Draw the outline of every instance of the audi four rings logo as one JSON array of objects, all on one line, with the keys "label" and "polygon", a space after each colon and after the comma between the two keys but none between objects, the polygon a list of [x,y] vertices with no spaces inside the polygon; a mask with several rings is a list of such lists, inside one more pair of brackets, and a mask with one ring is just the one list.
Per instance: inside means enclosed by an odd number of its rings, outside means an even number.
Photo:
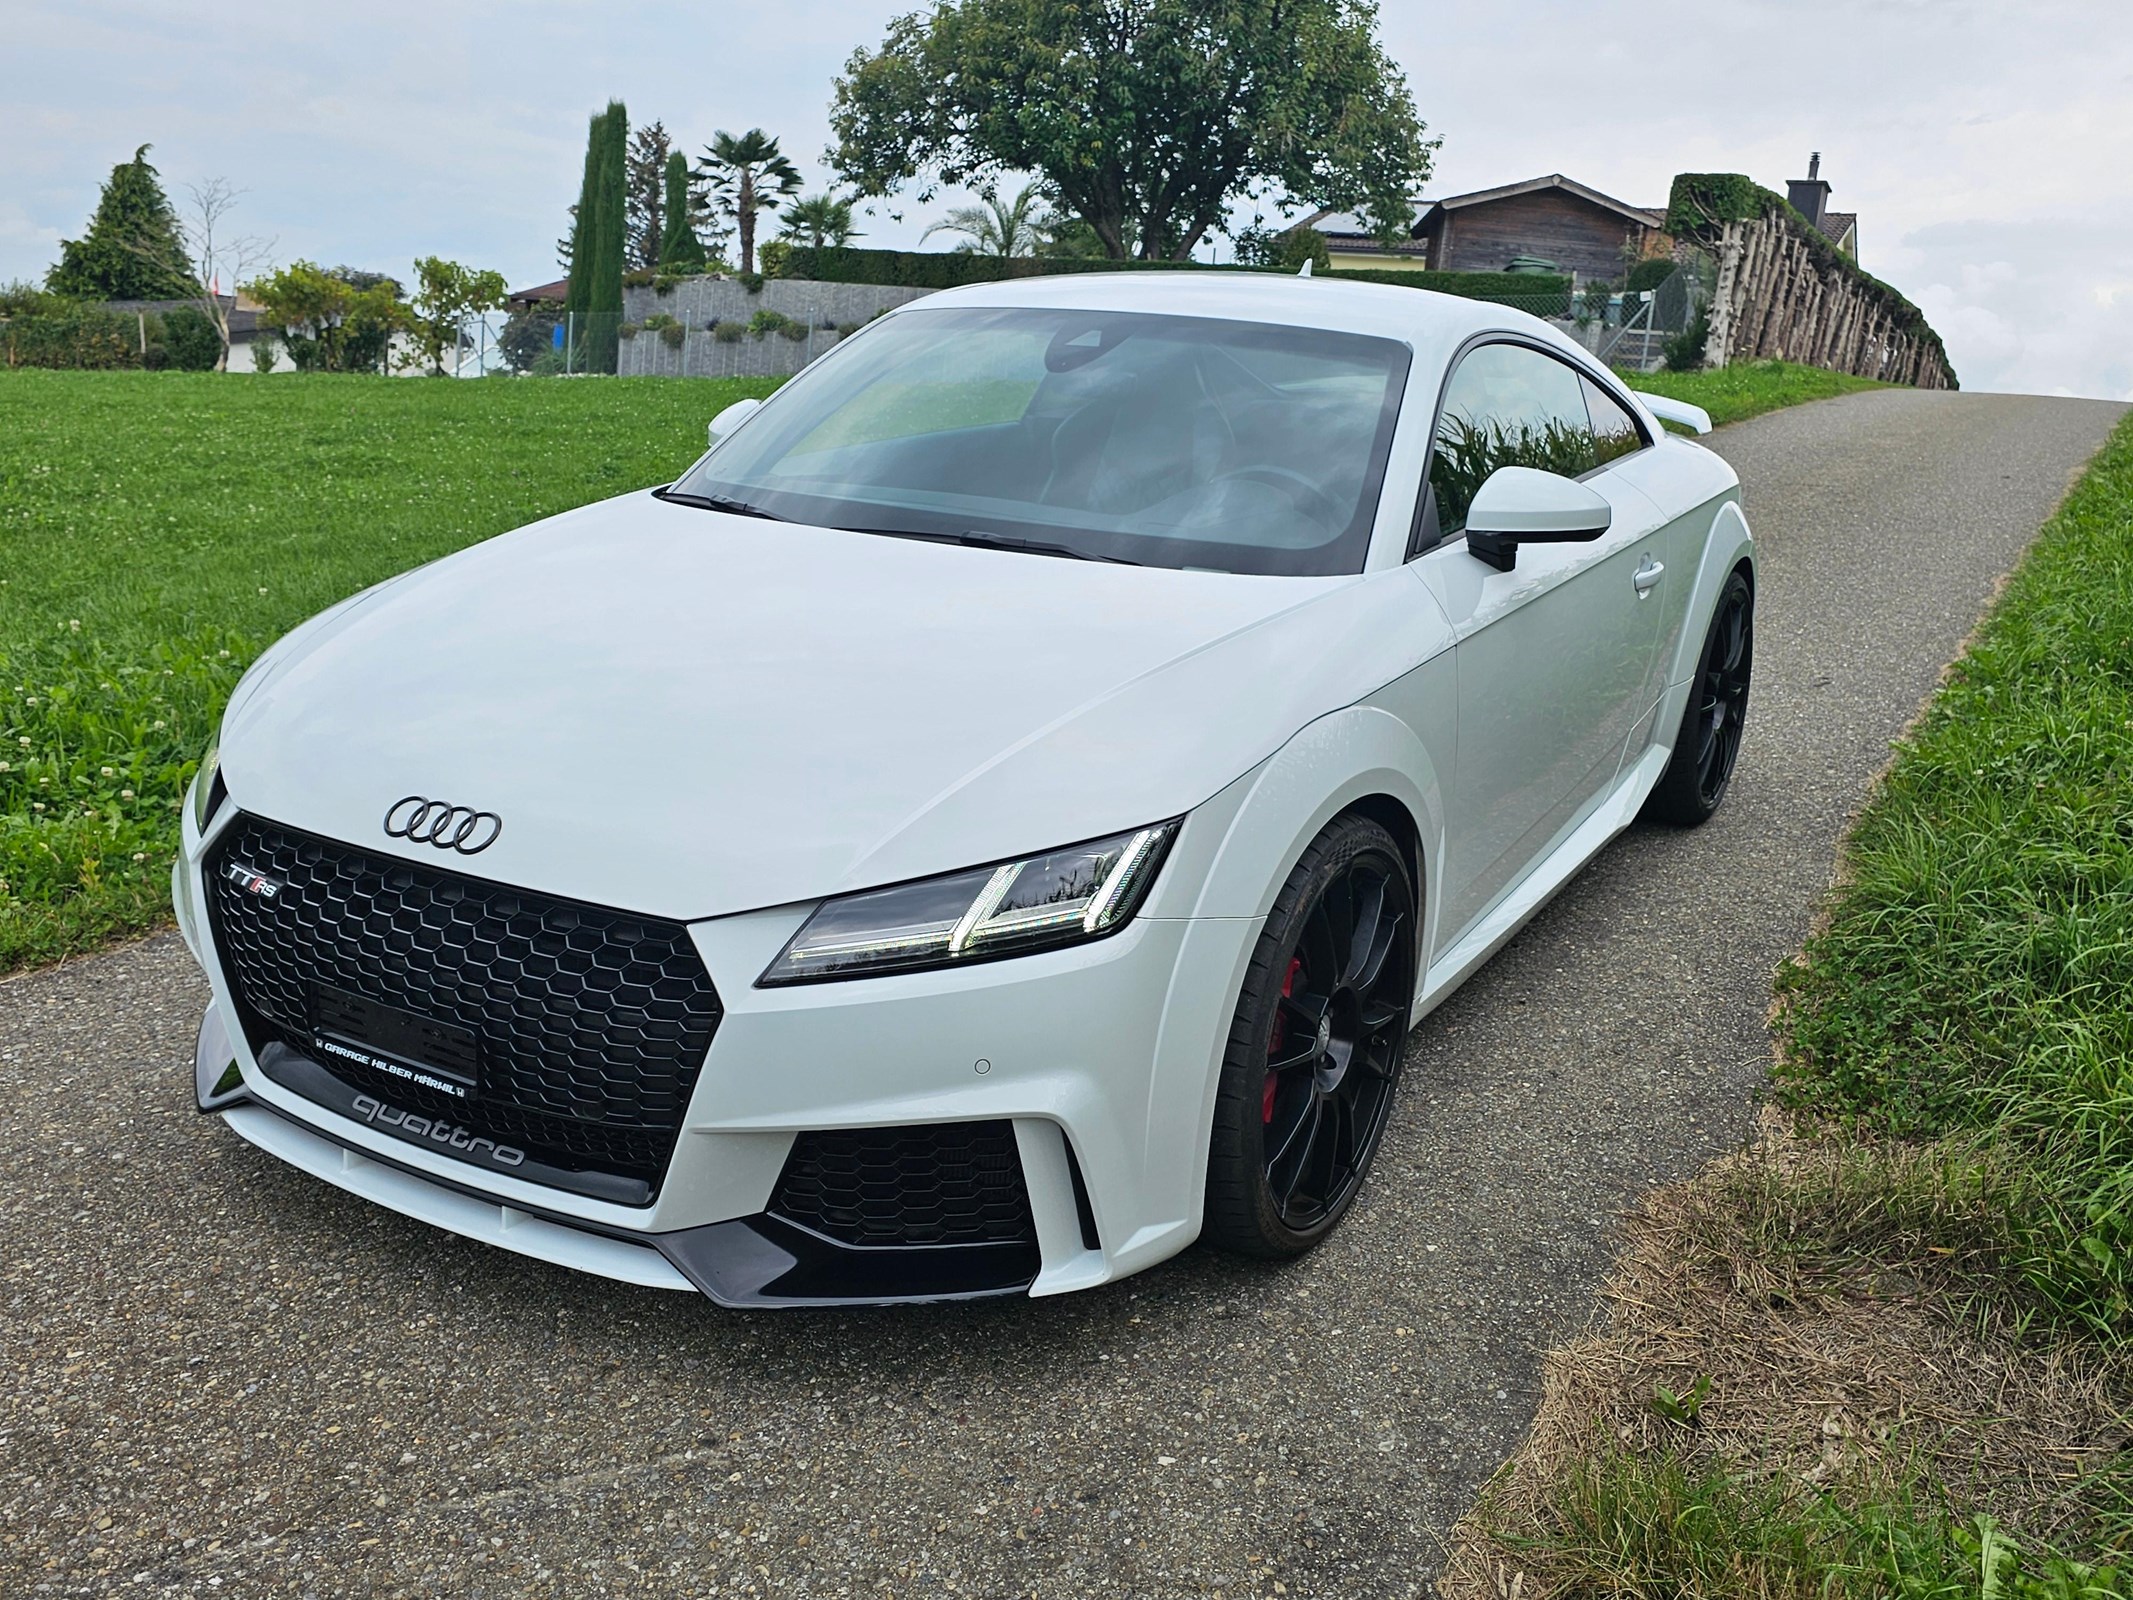
[{"label": "audi four rings logo", "polygon": [[411,794],[394,803],[384,816],[384,833],[470,856],[488,848],[500,836],[502,825],[497,814]]}]

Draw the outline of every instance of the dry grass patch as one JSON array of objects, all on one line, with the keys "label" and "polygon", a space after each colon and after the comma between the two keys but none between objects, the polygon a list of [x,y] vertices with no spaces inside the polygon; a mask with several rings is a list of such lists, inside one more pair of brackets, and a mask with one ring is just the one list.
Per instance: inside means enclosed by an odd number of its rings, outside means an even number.
[{"label": "dry grass patch", "polygon": [[1652,1196],[1634,1216],[1605,1294],[1605,1330],[1550,1355],[1534,1433],[1456,1532],[1441,1589],[1448,1597],[1609,1593],[1801,1594],[1884,1590],[1856,1547],[1897,1504],[1910,1530],[1931,1529],[1958,1568],[1978,1559],[1981,1536],[2031,1547],[2084,1538],[2095,1520],[2100,1476],[2127,1444],[2128,1365],[2087,1343],[2026,1330],[2019,1311],[1973,1291],[2000,1277],[2027,1185],[2020,1171],[1977,1146],[1864,1146],[1798,1137],[1772,1112],[1758,1144]]}]

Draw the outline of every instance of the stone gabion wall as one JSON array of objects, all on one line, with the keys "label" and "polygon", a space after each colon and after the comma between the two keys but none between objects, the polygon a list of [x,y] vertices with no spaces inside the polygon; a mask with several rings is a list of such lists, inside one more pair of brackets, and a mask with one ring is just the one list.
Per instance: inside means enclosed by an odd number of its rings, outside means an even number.
[{"label": "stone gabion wall", "polygon": [[[654,287],[625,289],[624,322],[640,330],[620,342],[617,373],[626,376],[782,376],[794,372],[839,342],[838,327],[864,323],[880,312],[921,297],[929,291],[907,287],[767,279],[754,294],[738,278],[712,277],[682,281],[662,296]],[[806,325],[808,333],[797,340],[780,331],[722,341],[709,330],[721,324],[744,325],[765,309]],[[642,328],[643,321],[659,313],[672,318],[687,330],[679,344],[669,344],[659,330]]]}]

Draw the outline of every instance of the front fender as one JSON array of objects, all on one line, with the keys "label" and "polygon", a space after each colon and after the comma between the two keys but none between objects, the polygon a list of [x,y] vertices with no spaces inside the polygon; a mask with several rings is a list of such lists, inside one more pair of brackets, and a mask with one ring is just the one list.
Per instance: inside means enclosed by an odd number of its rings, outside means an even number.
[{"label": "front fender", "polygon": [[1703,547],[1703,553],[1687,615],[1667,671],[1667,690],[1659,709],[1655,742],[1671,748],[1685,713],[1694,678],[1719,593],[1728,575],[1744,562],[1749,568],[1751,585],[1756,582],[1755,552],[1752,534],[1737,500],[1728,499],[1718,508]]}]

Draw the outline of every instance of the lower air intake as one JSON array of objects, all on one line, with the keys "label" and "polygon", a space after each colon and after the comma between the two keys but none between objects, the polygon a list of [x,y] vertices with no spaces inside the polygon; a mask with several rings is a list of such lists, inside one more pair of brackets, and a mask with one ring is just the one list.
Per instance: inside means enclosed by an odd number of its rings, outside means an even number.
[{"label": "lower air intake", "polygon": [[1034,1243],[1034,1223],[1011,1122],[991,1121],[802,1133],[795,1142],[769,1208],[771,1214],[848,1246],[871,1247]]}]

